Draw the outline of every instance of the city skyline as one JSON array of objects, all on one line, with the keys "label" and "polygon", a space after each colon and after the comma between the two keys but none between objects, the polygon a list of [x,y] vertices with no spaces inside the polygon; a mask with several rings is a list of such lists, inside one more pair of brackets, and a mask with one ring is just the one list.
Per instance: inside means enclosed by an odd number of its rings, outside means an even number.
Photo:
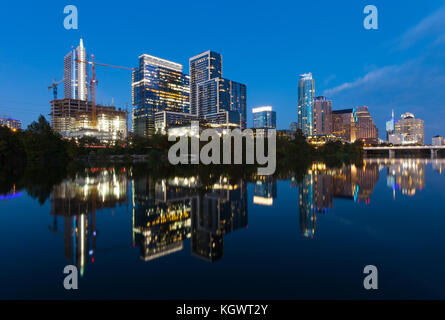
[{"label": "city skyline", "polygon": [[[62,24],[62,7],[47,8],[31,5],[36,16],[24,15],[31,22],[38,18],[50,17],[31,30],[23,27],[16,28],[15,32],[6,35],[6,41],[0,47],[1,80],[4,85],[0,90],[0,114],[21,120],[24,128],[41,113],[46,116],[49,112],[48,101],[53,93],[45,89],[55,80],[62,79],[61,60],[71,46],[77,44],[81,35],[86,41],[87,54],[94,53],[99,62],[129,66],[134,66],[135,57],[144,53],[152,54],[187,66],[188,58],[209,49],[222,53],[225,68],[223,73],[249,86],[249,96],[247,108],[247,123],[252,124],[251,108],[262,105],[273,105],[277,113],[277,129],[288,129],[290,122],[296,121],[297,83],[300,74],[312,72],[316,80],[315,89],[318,95],[322,95],[333,101],[332,109],[336,110],[364,105],[368,105],[379,130],[380,138],[385,138],[385,124],[394,108],[397,119],[402,113],[411,112],[425,121],[425,140],[428,144],[435,135],[445,135],[441,130],[441,121],[445,116],[440,105],[442,99],[440,71],[443,67],[443,56],[439,50],[443,44],[439,33],[445,11],[436,0],[417,10],[412,10],[411,4],[404,4],[404,8],[375,1],[381,15],[379,30],[369,32],[362,27],[364,1],[335,11],[332,4],[325,4],[318,12],[326,20],[326,25],[310,29],[314,36],[326,45],[337,48],[337,53],[314,54],[307,49],[296,50],[294,43],[308,18],[301,15],[302,10],[315,5],[298,5],[282,4],[293,8],[302,22],[289,21],[278,25],[253,24],[259,28],[258,32],[247,26],[245,37],[232,35],[234,45],[230,45],[226,38],[205,40],[209,32],[215,32],[216,25],[191,39],[186,35],[174,45],[168,43],[159,35],[149,41],[143,40],[133,43],[135,37],[144,35],[138,31],[134,36],[128,33],[129,23],[122,32],[104,34],[105,26],[98,27],[103,18],[96,22],[86,8],[86,3],[79,1],[79,30],[65,31]],[[100,84],[97,91],[98,103],[110,104],[112,99],[121,107],[131,102],[129,76],[120,71],[97,68]],[[354,47],[340,39],[337,43],[327,40],[329,23],[338,25],[337,33],[353,28],[345,34],[354,39]],[[259,15],[289,19],[288,13],[273,8],[270,13],[259,5],[253,11]],[[135,13],[131,14],[125,8],[119,14],[109,7],[107,13],[122,23],[133,21]],[[24,63],[24,56],[30,52],[26,49],[32,46],[46,50],[33,50],[32,63]],[[404,22],[391,23],[388,17],[394,13],[405,15]],[[173,11],[174,15],[186,14],[189,9],[181,5]],[[16,23],[9,16],[5,16],[3,21],[13,28]],[[40,27],[55,31],[36,37],[35,33],[42,31]],[[246,14],[250,8],[243,4],[237,14]],[[413,91],[412,77],[422,77]],[[271,41],[276,47],[266,48],[262,39]],[[277,28],[281,28],[284,33],[274,40]],[[262,68],[267,61],[273,62],[273,68]],[[422,54],[418,48],[423,45],[429,50]],[[340,16],[348,18],[341,23],[334,20]],[[318,42],[311,41],[308,48],[316,48]],[[109,50],[114,44],[119,43],[119,50]],[[13,37],[21,37],[23,43],[17,44]],[[16,5],[12,5],[10,11],[20,10]],[[268,60],[274,52],[278,56],[273,60]],[[173,25],[165,32],[172,35]],[[95,4],[96,9],[103,8],[101,4]],[[22,79],[36,79],[24,83]],[[393,81],[395,74],[400,81]],[[12,48],[5,48],[12,42]],[[27,95],[19,94],[25,90]],[[345,50],[352,51],[345,55]],[[106,25],[113,30],[114,26]]]}]

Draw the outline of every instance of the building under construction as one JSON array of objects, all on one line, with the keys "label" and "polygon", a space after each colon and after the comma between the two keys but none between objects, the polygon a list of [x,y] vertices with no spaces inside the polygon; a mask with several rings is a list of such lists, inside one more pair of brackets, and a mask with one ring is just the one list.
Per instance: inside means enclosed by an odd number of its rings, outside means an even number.
[{"label": "building under construction", "polygon": [[86,136],[94,137],[105,143],[126,139],[127,135],[127,111],[119,109],[113,106],[108,106],[96,105],[96,125],[94,125],[93,116],[93,106],[91,101],[80,100],[76,99],[64,98],[66,99],[55,99],[51,101],[51,125],[53,129],[59,133],[65,138],[71,139],[72,138],[77,139]]}]

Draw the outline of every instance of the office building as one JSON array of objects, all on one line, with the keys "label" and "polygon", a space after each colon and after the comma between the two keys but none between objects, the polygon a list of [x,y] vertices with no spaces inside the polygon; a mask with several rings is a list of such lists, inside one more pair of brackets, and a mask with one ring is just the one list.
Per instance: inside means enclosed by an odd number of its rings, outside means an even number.
[{"label": "office building", "polygon": [[298,128],[302,130],[303,134],[306,136],[310,136],[314,134],[313,125],[314,125],[313,116],[313,107],[315,91],[314,80],[311,73],[309,73],[300,75],[300,79],[298,85]]},{"label": "office building", "polygon": [[189,62],[190,68],[190,110],[191,114],[198,116],[200,120],[211,123],[216,126],[237,126],[243,129],[246,127],[246,85],[237,82],[222,78],[222,58],[220,54],[212,51],[208,51],[191,58]]},{"label": "office building", "polygon": [[436,136],[432,138],[432,145],[436,146],[440,146],[445,144],[445,141],[443,137],[439,135],[436,135]]},{"label": "office building", "polygon": [[394,110],[392,110],[392,116],[391,120],[390,120],[386,122],[386,138],[389,142],[389,136],[395,133],[395,125],[394,114]]},{"label": "office building", "polygon": [[190,109],[189,96],[189,79],[188,75],[184,74],[182,65],[177,63],[166,60],[146,54],[139,56],[139,66],[132,72],[132,102],[135,107],[132,114],[133,126],[133,134],[140,136],[149,136],[155,133],[155,113],[165,111],[179,113],[189,113]]},{"label": "office building", "polygon": [[357,121],[356,126],[357,131],[356,132],[356,139],[362,141],[363,143],[374,144],[378,144],[378,130],[367,107],[363,106],[364,107],[359,107],[355,108],[355,112]]},{"label": "office building", "polygon": [[332,132],[332,101],[323,96],[319,96],[314,99],[313,106],[313,135],[330,135]]},{"label": "office building", "polygon": [[198,84],[213,79],[222,78],[222,56],[215,52],[211,51],[207,51],[198,55],[194,57],[190,58],[189,64],[190,68],[189,70],[190,74],[190,111],[192,114],[199,115],[200,111],[198,105]]},{"label": "office building", "polygon": [[356,124],[358,120],[354,109],[343,109],[341,110],[336,110],[332,111],[332,134],[342,139],[343,141],[352,143],[356,140],[357,134],[357,129]]},{"label": "office building", "polygon": [[79,45],[76,49],[73,48],[64,58],[64,97],[67,99],[75,99],[84,101],[88,100],[87,66],[86,59],[86,50],[83,43],[83,39],[81,37]]},{"label": "office building", "polygon": [[94,137],[103,142],[107,143],[127,138],[127,113],[125,110],[117,109],[113,106],[108,106],[96,105],[96,118],[97,126],[93,126],[92,115],[92,103],[87,101],[74,99],[57,99],[51,101],[51,126],[53,130],[61,134],[65,138],[72,139],[70,138],[78,139],[84,136],[89,136]]},{"label": "office building", "polygon": [[395,122],[395,130],[393,134],[389,135],[389,142],[395,145],[424,145],[424,121],[420,119],[415,119],[414,114],[407,112],[409,113],[402,114],[401,119]]},{"label": "office building", "polygon": [[252,109],[253,117],[253,128],[258,129],[276,129],[276,112],[272,110],[272,106],[264,106],[255,108]]},{"label": "office building", "polygon": [[15,131],[20,130],[21,128],[21,121],[16,119],[5,117],[0,117],[0,126],[5,126],[9,128],[10,130]]}]

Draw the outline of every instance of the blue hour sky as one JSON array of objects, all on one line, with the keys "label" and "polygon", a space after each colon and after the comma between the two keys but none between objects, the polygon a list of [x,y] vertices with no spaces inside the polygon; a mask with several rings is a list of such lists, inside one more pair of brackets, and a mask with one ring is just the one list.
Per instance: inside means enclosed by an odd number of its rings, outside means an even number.
[{"label": "blue hour sky", "polygon": [[[385,123],[394,108],[396,116],[408,111],[425,120],[426,142],[430,144],[432,135],[445,135],[445,1],[384,1],[380,0],[298,1],[231,1],[175,1],[74,1],[13,1],[0,6],[0,114],[21,119],[26,126],[40,114],[49,115],[52,93],[46,89],[55,78],[60,81],[63,75],[63,57],[83,36],[88,55],[94,52],[97,62],[132,67],[137,65],[139,54],[146,53],[183,64],[188,74],[188,58],[209,49],[223,54],[223,77],[247,84],[248,125],[251,125],[251,108],[263,105],[272,105],[277,112],[277,124],[280,129],[288,128],[290,122],[297,119],[297,84],[300,73],[313,72],[317,95],[324,95],[333,100],[333,108],[337,109],[368,105],[379,129],[380,137],[384,137]],[[119,108],[131,103],[130,71],[98,67],[97,103],[111,104],[112,98]],[[366,30],[363,26],[363,9],[368,3],[378,7],[379,30]],[[65,30],[63,8],[69,4],[75,4],[79,11],[79,30]],[[62,85],[58,97],[63,94]]]}]

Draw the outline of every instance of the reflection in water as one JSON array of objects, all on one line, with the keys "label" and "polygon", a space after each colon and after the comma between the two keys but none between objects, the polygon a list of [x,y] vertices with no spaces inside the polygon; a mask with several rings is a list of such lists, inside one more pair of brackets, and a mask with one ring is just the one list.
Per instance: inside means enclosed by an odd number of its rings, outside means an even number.
[{"label": "reflection in water", "polygon": [[417,189],[422,190],[425,185],[425,169],[426,163],[418,160],[412,159],[405,159],[407,160],[393,162],[388,166],[387,171],[387,183],[388,187],[392,188],[393,192],[393,197],[395,200],[396,194],[396,190],[401,190],[403,195],[411,196],[415,195]]},{"label": "reflection in water", "polygon": [[247,191],[245,183],[241,180],[235,183],[230,183],[226,177],[220,177],[219,181],[212,186],[206,188],[200,184],[198,177],[178,178],[156,181],[149,177],[145,178],[135,178],[133,194],[134,203],[133,212],[133,226],[134,240],[141,249],[141,258],[146,261],[181,250],[182,251],[184,238],[191,238],[192,254],[208,261],[215,261],[223,257],[223,239],[224,235],[234,230],[247,227]]},{"label": "reflection in water", "polygon": [[341,168],[327,168],[324,163],[315,163],[308,170],[299,185],[300,228],[304,237],[313,238],[314,236],[317,224],[317,214],[323,214],[330,211],[333,207],[333,198],[344,198],[353,200],[355,202],[362,200],[369,204],[369,198],[379,178],[378,164],[364,164],[362,168],[357,168],[355,165],[345,166]]},{"label": "reflection in water", "polygon": [[[223,257],[224,249],[224,236],[235,230],[246,228],[248,223],[247,210],[247,182],[253,183],[252,202],[257,205],[275,206],[274,200],[277,196],[277,178],[270,176],[253,176],[245,180],[221,176],[212,182],[206,184],[197,176],[165,178],[158,178],[148,175],[128,177],[134,174],[132,170],[97,168],[85,170],[53,187],[51,198],[51,213],[54,217],[54,225],[48,228],[57,232],[57,217],[64,217],[64,251],[66,259],[79,267],[82,275],[87,262],[94,262],[96,250],[96,210],[115,207],[132,200],[132,228],[133,246],[138,246],[142,260],[149,261],[183,250],[185,241],[190,241],[191,255],[210,262],[217,261]],[[299,180],[292,174],[280,178],[289,180],[291,185],[298,186],[300,231],[304,237],[313,238],[317,228],[317,216],[321,214],[332,214],[337,199],[345,199],[354,203],[368,204],[381,172],[386,175],[386,181],[395,196],[397,189],[404,195],[413,196],[425,187],[426,166],[431,165],[433,170],[441,174],[445,161],[441,159],[430,160],[420,159],[365,159],[361,165],[351,165],[338,168],[329,168],[323,163],[314,163]]]},{"label": "reflection in water", "polygon": [[253,203],[255,204],[269,206],[273,206],[273,199],[277,197],[277,188],[276,179],[272,176],[256,176],[256,181],[254,186],[254,190]]},{"label": "reflection in water", "polygon": [[88,260],[94,262],[94,257],[96,249],[96,210],[107,208],[114,208],[116,205],[124,203],[127,199],[127,178],[125,172],[118,172],[114,169],[103,169],[94,168],[78,174],[72,179],[66,179],[60,184],[54,187],[51,196],[51,214],[54,215],[54,224],[50,229],[57,233],[57,217],[60,216],[64,218],[64,251],[66,259],[72,264],[77,265],[80,269],[80,274],[83,275],[85,266]]}]

